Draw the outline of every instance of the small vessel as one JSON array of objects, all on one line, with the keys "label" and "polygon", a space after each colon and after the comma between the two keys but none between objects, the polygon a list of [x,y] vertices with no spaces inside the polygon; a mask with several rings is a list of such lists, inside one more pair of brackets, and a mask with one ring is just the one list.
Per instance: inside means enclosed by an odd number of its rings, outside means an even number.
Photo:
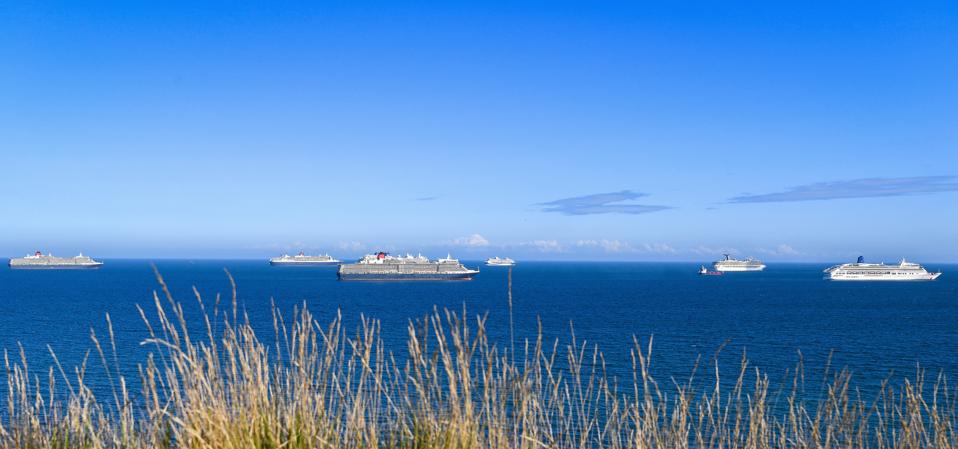
[{"label": "small vessel", "polygon": [[80,253],[78,256],[68,258],[58,257],[51,254],[44,255],[41,251],[37,251],[32,255],[28,255],[24,257],[10,259],[9,263],[9,267],[13,269],[77,269],[98,268],[104,264]]},{"label": "small vessel", "polygon": [[293,257],[286,254],[282,256],[273,258],[269,260],[270,265],[291,266],[302,266],[325,265],[332,265],[339,264],[341,261],[332,257],[327,254],[314,256],[306,255],[302,251]]},{"label": "small vessel", "polygon": [[347,264],[341,264],[338,271],[338,279],[343,280],[371,280],[375,281],[394,280],[468,280],[480,271],[467,268],[451,255],[432,261],[421,255],[413,256],[409,254],[402,256],[393,256],[385,252],[380,252],[367,255],[355,263]]},{"label": "small vessel", "polygon": [[751,271],[761,271],[765,269],[766,265],[760,261],[749,258],[742,260],[731,258],[729,254],[723,254],[725,259],[714,262],[713,265],[714,270],[721,272],[728,272],[732,271],[736,272]]},{"label": "small vessel", "polygon": [[824,279],[829,280],[852,281],[908,281],[935,280],[943,273],[939,272],[928,272],[923,266],[902,259],[898,264],[866,263],[863,256],[859,256],[855,263],[847,263],[833,266],[824,270]]},{"label": "small vessel", "polygon": [[700,275],[711,276],[719,276],[723,274],[723,272],[719,271],[713,271],[707,270],[705,266],[703,264],[698,272]]},{"label": "small vessel", "polygon": [[509,258],[501,258],[497,256],[492,258],[487,259],[485,263],[488,266],[515,266],[515,261]]}]

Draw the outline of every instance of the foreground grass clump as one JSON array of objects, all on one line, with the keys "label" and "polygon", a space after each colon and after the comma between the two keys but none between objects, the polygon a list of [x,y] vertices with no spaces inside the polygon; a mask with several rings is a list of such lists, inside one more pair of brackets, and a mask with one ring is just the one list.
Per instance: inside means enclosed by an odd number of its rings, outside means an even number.
[{"label": "foreground grass clump", "polygon": [[20,358],[5,357],[8,391],[0,432],[0,448],[388,448],[459,449],[502,448],[881,448],[956,448],[956,402],[943,377],[926,387],[920,374],[897,389],[886,385],[875,400],[863,400],[851,384],[851,376],[845,372],[835,374],[820,398],[808,402],[800,391],[800,373],[783,404],[772,405],[767,377],[743,363],[734,387],[726,391],[720,382],[697,388],[692,381],[661,388],[648,372],[651,347],[633,340],[633,376],[624,387],[605,373],[602,354],[573,340],[565,345],[543,343],[542,337],[521,345],[521,351],[497,347],[486,336],[483,316],[468,324],[463,314],[437,312],[408,326],[408,353],[401,363],[384,350],[377,321],[365,319],[355,333],[344,330],[340,318],[321,326],[306,309],[297,311],[290,323],[274,309],[275,346],[258,338],[246,317],[237,311],[235,289],[230,310],[220,311],[218,298],[209,311],[197,293],[207,333],[198,340],[189,334],[182,306],[174,301],[160,278],[165,300],[154,294],[156,319],[141,310],[151,354],[140,366],[141,393],[131,393],[121,372],[108,315],[109,344],[102,344],[94,332],[94,357],[104,369],[113,391],[111,398],[97,398],[85,381],[87,364],[68,371],[54,358],[54,368],[33,373],[21,349]]}]

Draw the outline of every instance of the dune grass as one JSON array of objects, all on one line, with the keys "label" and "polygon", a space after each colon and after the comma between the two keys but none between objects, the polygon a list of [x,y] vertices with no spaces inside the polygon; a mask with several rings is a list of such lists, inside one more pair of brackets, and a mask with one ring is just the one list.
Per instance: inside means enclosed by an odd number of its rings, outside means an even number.
[{"label": "dune grass", "polygon": [[920,448],[957,448],[955,398],[943,376],[926,386],[922,374],[882,388],[877,396],[866,400],[854,387],[849,372],[833,373],[821,396],[807,401],[799,368],[783,404],[772,405],[768,377],[743,361],[733,388],[724,388],[714,365],[715,382],[699,386],[694,379],[660,385],[648,372],[653,344],[632,338],[632,379],[617,380],[606,374],[602,352],[571,339],[565,343],[543,341],[542,337],[501,347],[487,337],[485,316],[466,319],[465,314],[442,310],[408,325],[407,351],[400,362],[382,346],[378,321],[364,318],[357,330],[346,330],[340,317],[321,325],[307,309],[298,310],[287,320],[274,306],[272,344],[257,336],[237,304],[234,284],[232,299],[222,310],[219,298],[209,305],[195,292],[207,332],[198,338],[189,332],[184,312],[158,275],[160,286],[150,313],[140,310],[144,325],[144,344],[153,348],[139,366],[139,392],[131,392],[120,370],[111,321],[107,315],[108,336],[93,334],[89,369],[102,369],[112,388],[110,398],[96,397],[86,382],[88,363],[67,370],[53,355],[53,366],[36,372],[23,354],[5,356],[7,395],[0,436],[2,448],[417,448],[428,449],[537,448]]}]

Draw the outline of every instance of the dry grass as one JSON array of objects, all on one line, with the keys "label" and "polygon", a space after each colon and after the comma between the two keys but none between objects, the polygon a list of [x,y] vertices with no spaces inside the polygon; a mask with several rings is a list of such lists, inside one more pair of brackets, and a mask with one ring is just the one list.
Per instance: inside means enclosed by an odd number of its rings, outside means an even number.
[{"label": "dry grass", "polygon": [[33,372],[21,350],[19,357],[5,356],[8,392],[0,439],[3,448],[414,448],[441,449],[518,448],[878,448],[956,447],[956,401],[941,376],[933,385],[924,386],[921,373],[897,389],[886,385],[876,399],[864,400],[853,387],[848,372],[835,374],[821,397],[807,403],[798,374],[783,404],[771,406],[768,377],[743,363],[734,387],[726,391],[718,381],[702,388],[691,381],[662,388],[648,373],[652,345],[633,340],[633,378],[622,388],[606,374],[602,354],[575,341],[548,344],[541,339],[519,343],[520,351],[498,347],[486,337],[484,316],[468,322],[461,313],[437,312],[408,326],[408,354],[400,364],[383,348],[377,321],[365,319],[354,333],[343,328],[340,318],[321,326],[306,309],[296,311],[290,322],[274,309],[275,345],[263,342],[237,307],[235,293],[225,312],[217,300],[209,310],[197,292],[207,333],[197,340],[189,333],[183,310],[158,276],[163,294],[154,295],[155,317],[152,322],[141,309],[150,355],[139,367],[141,393],[131,394],[120,371],[111,322],[107,316],[108,342],[93,334],[94,349],[88,357],[104,369],[113,391],[109,399],[96,398],[86,382],[87,363],[67,372],[54,357],[55,365],[46,371]]}]

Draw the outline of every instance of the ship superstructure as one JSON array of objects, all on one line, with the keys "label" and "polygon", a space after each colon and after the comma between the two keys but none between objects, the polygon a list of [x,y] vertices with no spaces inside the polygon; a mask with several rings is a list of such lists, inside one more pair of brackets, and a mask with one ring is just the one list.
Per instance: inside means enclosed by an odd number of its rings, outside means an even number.
[{"label": "ship superstructure", "polygon": [[69,269],[98,268],[104,264],[82,254],[74,257],[57,257],[51,254],[44,255],[41,251],[37,251],[32,255],[28,255],[24,257],[10,259],[9,264],[10,268],[17,269]]},{"label": "ship superstructure", "polygon": [[341,261],[332,257],[327,254],[321,255],[305,255],[303,251],[294,256],[290,256],[286,254],[282,256],[270,259],[269,263],[272,265],[289,266],[302,266],[325,265],[332,265],[339,264]]},{"label": "ship superstructure", "polygon": [[409,254],[402,256],[393,256],[385,252],[366,255],[355,263],[339,265],[338,276],[340,280],[463,280],[470,279],[480,271],[467,268],[456,259],[449,256],[433,261],[421,255],[413,256]]},{"label": "ship superstructure", "polygon": [[849,263],[832,266],[824,270],[824,279],[829,280],[856,281],[906,281],[935,280],[943,273],[939,272],[929,272],[920,265],[903,259],[897,264],[873,263],[866,263],[861,255],[855,263]]},{"label": "ship superstructure", "polygon": [[734,272],[757,271],[761,271],[765,269],[766,265],[760,261],[749,258],[742,260],[733,258],[728,254],[724,254],[724,259],[714,262],[713,265],[714,270],[722,272]]},{"label": "ship superstructure", "polygon": [[511,266],[515,265],[515,260],[508,258],[501,258],[497,256],[492,258],[487,259],[485,263],[488,266]]}]

